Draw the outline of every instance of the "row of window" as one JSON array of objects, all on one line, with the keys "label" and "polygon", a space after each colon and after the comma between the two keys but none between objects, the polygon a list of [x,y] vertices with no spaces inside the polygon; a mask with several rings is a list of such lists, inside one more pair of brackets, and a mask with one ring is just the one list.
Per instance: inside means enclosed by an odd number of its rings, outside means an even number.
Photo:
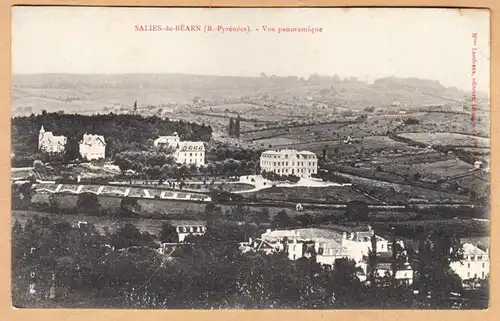
[{"label": "row of window", "polygon": [[[469,262],[467,265],[467,268],[470,268],[471,266],[471,265]],[[482,263],[482,268],[485,268],[485,263]]]},{"label": "row of window", "polygon": [[[264,161],[266,160],[262,161],[262,165],[267,166],[265,165],[272,166],[289,166],[289,162],[288,161],[278,162]],[[307,166],[316,166],[318,165],[314,162],[307,162]],[[306,162],[297,162],[297,166],[306,166]],[[291,166],[295,166],[295,162],[291,162]]]},{"label": "row of window", "polygon": [[205,232],[205,227],[201,226],[196,226],[192,227],[180,226],[182,227],[178,227],[177,230],[178,233],[198,233]]},{"label": "row of window", "polygon": [[[204,153],[199,153],[199,156],[198,153],[189,153],[190,158],[191,157],[195,156],[193,157],[199,157],[197,156],[204,157]],[[183,156],[187,156],[188,153],[187,152],[183,152],[182,154]]]},{"label": "row of window", "polygon": [[[297,169],[296,172],[293,168],[289,171],[286,167],[285,169],[274,169],[274,172],[278,174],[287,174],[292,173],[290,174],[307,173],[315,173],[314,169],[311,170],[310,168],[306,170],[307,169],[301,168]],[[272,172],[272,169],[271,170]]]},{"label": "row of window", "polygon": [[477,257],[477,262],[478,261],[479,261],[483,260],[483,256],[482,255],[476,256],[473,255],[469,256],[465,256],[465,260],[475,261]]},{"label": "row of window", "polygon": [[204,164],[204,160],[202,158],[201,160],[195,159],[189,158],[191,159],[184,159],[182,162],[182,163],[187,164]]},{"label": "row of window", "polygon": [[196,150],[203,151],[204,149],[204,147],[200,146],[201,147],[193,146],[185,146],[180,150],[184,151],[188,150],[192,151],[190,150]]},{"label": "row of window", "polygon": [[[484,278],[485,276],[485,272],[481,272],[481,278]],[[470,272],[467,272],[467,277],[470,278],[471,276]],[[477,278],[478,277],[476,272],[475,274],[474,272],[474,278]]]}]

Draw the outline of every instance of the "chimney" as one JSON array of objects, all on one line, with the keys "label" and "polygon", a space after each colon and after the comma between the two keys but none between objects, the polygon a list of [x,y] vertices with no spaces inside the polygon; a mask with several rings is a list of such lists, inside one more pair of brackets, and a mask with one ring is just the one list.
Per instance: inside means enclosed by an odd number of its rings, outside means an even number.
[{"label": "chimney", "polygon": [[353,240],[355,236],[355,234],[356,233],[352,232],[351,231],[350,240]]},{"label": "chimney", "polygon": [[343,232],[342,237],[343,240],[346,240],[347,238],[347,233],[345,232]]},{"label": "chimney", "polygon": [[249,238],[249,244],[253,243],[252,242],[252,238]]},{"label": "chimney", "polygon": [[266,233],[271,233],[271,229],[266,229]]},{"label": "chimney", "polygon": [[371,232],[372,230],[372,229],[371,225],[368,225],[368,231]]}]

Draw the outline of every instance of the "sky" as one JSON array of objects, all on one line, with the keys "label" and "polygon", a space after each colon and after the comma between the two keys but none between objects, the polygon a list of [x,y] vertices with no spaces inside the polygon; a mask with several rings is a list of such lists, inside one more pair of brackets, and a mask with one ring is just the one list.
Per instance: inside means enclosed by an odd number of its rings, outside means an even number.
[{"label": "sky", "polygon": [[[477,33],[476,78],[478,90],[489,92],[489,44],[490,16],[488,10],[364,8],[334,9],[197,8],[22,7],[14,7],[12,27],[12,74],[43,73],[73,73],[96,74],[133,73],[178,73],[243,76],[258,76],[262,71],[268,75],[306,77],[315,73],[328,76],[353,77],[369,82],[382,77],[411,77],[437,80],[445,86],[455,86],[463,90],[472,91],[473,33]],[[189,25],[201,25],[202,32],[149,31],[136,31],[136,25],[156,25],[162,26]],[[252,32],[203,32],[205,25],[215,29],[218,25],[250,28]],[[263,32],[263,26],[279,28],[322,28],[322,32]]]}]

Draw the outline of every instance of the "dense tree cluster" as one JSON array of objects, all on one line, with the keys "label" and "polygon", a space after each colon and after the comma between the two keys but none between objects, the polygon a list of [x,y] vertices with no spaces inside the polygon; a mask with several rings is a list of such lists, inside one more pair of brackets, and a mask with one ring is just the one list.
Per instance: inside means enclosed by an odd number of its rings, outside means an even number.
[{"label": "dense tree cluster", "polygon": [[[170,241],[173,235],[172,226],[164,224],[158,236],[139,231],[134,225],[126,224],[113,233],[106,229],[103,234],[89,223],[76,228],[67,222],[36,216],[27,220],[23,226],[16,221],[12,228],[13,304],[18,307],[45,307],[184,308],[307,308],[443,308],[456,306],[449,293],[462,290],[446,273],[451,261],[456,260],[453,239],[443,235],[427,235],[422,238],[419,252],[414,254],[416,262],[422,262],[415,288],[424,294],[423,298],[415,297],[409,286],[379,280],[369,284],[361,282],[358,277],[359,270],[352,261],[339,258],[331,268],[324,268],[315,262],[315,253],[311,252],[312,257],[289,261],[285,253],[271,255],[255,252],[241,253],[238,244],[259,232],[250,225],[236,225],[218,220],[208,223],[206,235],[200,236],[187,236],[185,245],[171,246],[163,255],[156,252],[155,240]],[[27,291],[32,282],[36,293],[32,295]],[[443,282],[450,285],[443,288]]]},{"label": "dense tree cluster", "polygon": [[47,131],[51,131],[56,135],[64,135],[68,139],[65,158],[70,159],[75,159],[79,157],[79,149],[78,144],[84,133],[103,135],[106,141],[106,156],[113,156],[118,153],[126,151],[144,151],[150,149],[157,137],[163,135],[171,135],[176,131],[182,140],[210,141],[213,129],[208,125],[201,125],[194,123],[182,121],[173,121],[155,116],[145,117],[138,115],[109,114],[87,115],[51,113],[42,112],[42,114],[25,117],[12,117],[12,148],[14,155],[13,163],[29,157],[38,150],[38,135],[42,124]]}]

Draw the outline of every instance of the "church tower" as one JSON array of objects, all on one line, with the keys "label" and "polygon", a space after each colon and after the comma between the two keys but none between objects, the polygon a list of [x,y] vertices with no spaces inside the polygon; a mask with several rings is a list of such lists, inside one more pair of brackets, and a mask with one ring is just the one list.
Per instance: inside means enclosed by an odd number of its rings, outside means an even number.
[{"label": "church tower", "polygon": [[45,130],[43,125],[42,124],[40,131],[39,130],[38,146],[39,151],[42,148],[43,140],[45,134]]}]

